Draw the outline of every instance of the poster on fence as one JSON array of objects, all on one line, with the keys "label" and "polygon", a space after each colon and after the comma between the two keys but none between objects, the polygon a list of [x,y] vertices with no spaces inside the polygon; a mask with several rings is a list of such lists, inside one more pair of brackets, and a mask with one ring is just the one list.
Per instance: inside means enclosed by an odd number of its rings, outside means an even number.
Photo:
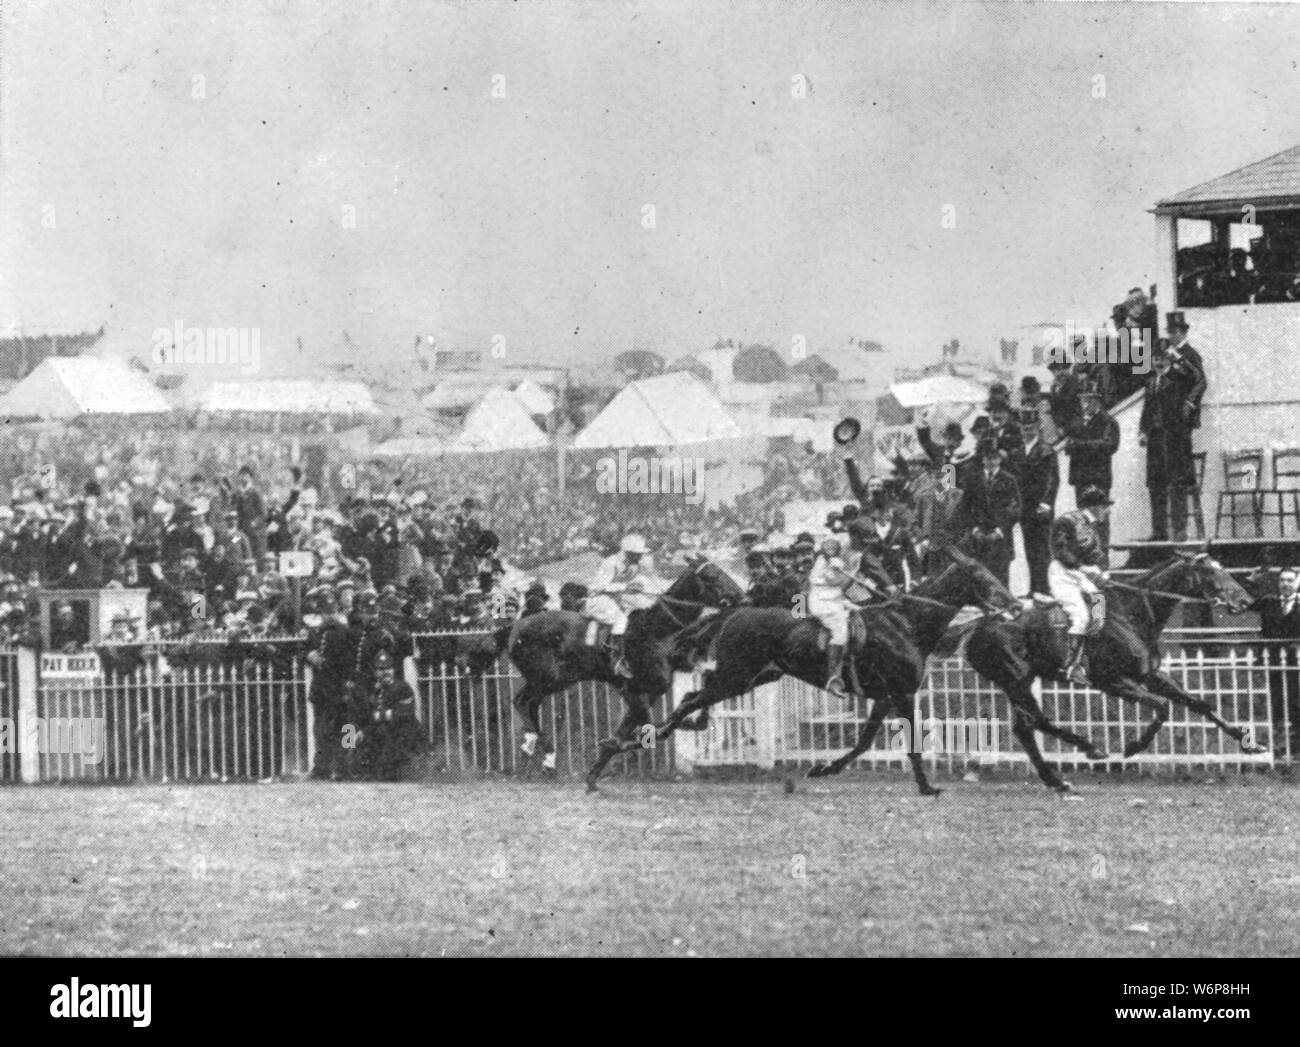
[{"label": "poster on fence", "polygon": [[98,655],[92,651],[74,654],[54,653],[41,653],[40,673],[42,681],[53,682],[68,685],[88,685],[99,681],[102,677],[102,667]]}]

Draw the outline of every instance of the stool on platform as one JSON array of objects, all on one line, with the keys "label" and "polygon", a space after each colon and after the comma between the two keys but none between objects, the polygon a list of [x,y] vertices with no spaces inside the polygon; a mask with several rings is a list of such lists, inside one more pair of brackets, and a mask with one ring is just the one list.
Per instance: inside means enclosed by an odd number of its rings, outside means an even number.
[{"label": "stool on platform", "polygon": [[1216,516],[1215,538],[1223,538],[1223,521],[1228,520],[1231,538],[1243,537],[1238,534],[1238,505],[1244,499],[1249,505],[1249,518],[1254,524],[1254,537],[1263,537],[1262,516],[1263,506],[1261,496],[1264,453],[1263,448],[1249,448],[1223,451],[1224,489],[1220,492]]}]

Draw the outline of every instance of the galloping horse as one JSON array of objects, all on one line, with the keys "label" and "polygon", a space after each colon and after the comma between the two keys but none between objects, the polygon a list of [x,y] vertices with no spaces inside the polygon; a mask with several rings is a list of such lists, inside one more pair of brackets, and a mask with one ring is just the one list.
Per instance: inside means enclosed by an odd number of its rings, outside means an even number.
[{"label": "galloping horse", "polygon": [[[1125,758],[1147,749],[1167,718],[1171,701],[1205,716],[1241,745],[1243,753],[1262,753],[1265,748],[1250,741],[1244,729],[1226,723],[1209,703],[1189,695],[1160,667],[1159,636],[1179,602],[1204,602],[1236,612],[1246,609],[1252,598],[1217,561],[1204,552],[1198,554],[1180,553],[1130,583],[1111,581],[1107,587],[1107,618],[1100,633],[1088,641],[1089,681],[1105,694],[1154,709],[1154,718],[1124,750]],[[1034,678],[1058,678],[1066,661],[1062,640],[1064,628],[1056,609],[1035,607],[1013,622],[982,622],[967,641],[966,658],[974,669],[1005,692],[1013,705],[1013,731],[1045,785],[1062,792],[1071,788],[1044,761],[1033,732],[1044,732],[1083,751],[1090,761],[1104,760],[1107,754],[1086,738],[1049,722],[1031,691]]]},{"label": "galloping horse", "polygon": [[625,657],[632,674],[631,679],[615,674],[608,650],[585,642],[591,620],[573,611],[547,610],[523,618],[498,638],[526,683],[512,699],[526,729],[523,751],[531,757],[541,742],[544,769],[553,769],[554,744],[541,728],[539,713],[543,699],[584,680],[609,683],[622,690],[626,712],[615,741],[604,743],[616,747],[651,719],[649,705],[667,691],[671,683],[670,658],[675,634],[698,619],[706,609],[721,609],[744,600],[744,593],[723,570],[702,557],[678,578],[649,608],[630,611],[624,643]]},{"label": "galloping horse", "polygon": [[[988,614],[1019,614],[1021,604],[985,567],[965,554],[953,551],[949,565],[911,592],[859,610],[866,637],[852,652],[852,670],[864,697],[875,700],[854,748],[830,764],[813,769],[812,777],[838,773],[871,745],[888,712],[911,720],[914,696],[924,678],[926,660],[962,606],[975,605]],[[780,609],[743,607],[729,613],[715,639],[716,668],[705,674],[703,689],[690,694],[656,731],[656,742],[678,729],[703,729],[709,707],[788,674],[820,688],[826,684],[827,670],[819,620]],[[941,791],[928,783],[919,752],[908,754],[921,795],[937,795]],[[600,773],[609,757],[603,755],[588,773],[589,784]],[[698,713],[700,717],[687,726],[686,718]]]}]

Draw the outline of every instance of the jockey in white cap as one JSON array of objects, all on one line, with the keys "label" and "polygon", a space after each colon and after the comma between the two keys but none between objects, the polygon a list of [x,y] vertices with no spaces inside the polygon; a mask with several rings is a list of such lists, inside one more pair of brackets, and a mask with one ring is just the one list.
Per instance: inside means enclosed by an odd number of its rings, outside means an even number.
[{"label": "jockey in white cap", "polygon": [[628,534],[621,542],[619,552],[603,559],[590,584],[590,595],[586,601],[585,612],[588,617],[611,627],[611,639],[615,663],[615,673],[629,677],[631,673],[624,657],[623,638],[627,628],[629,611],[646,608],[653,604],[659,585],[645,538],[638,534]]}]

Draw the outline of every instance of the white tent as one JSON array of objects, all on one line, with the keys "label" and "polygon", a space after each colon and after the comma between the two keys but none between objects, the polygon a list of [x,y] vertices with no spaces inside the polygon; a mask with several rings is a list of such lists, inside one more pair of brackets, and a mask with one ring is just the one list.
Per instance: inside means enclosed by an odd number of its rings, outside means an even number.
[{"label": "white tent", "polygon": [[661,447],[694,444],[715,440],[742,438],[747,435],[708,388],[688,372],[672,372],[635,382],[623,389],[575,439],[574,448]]},{"label": "white tent", "polygon": [[235,382],[217,382],[200,397],[198,405],[201,410],[215,413],[230,412],[350,415],[376,415],[380,413],[373,401],[369,388],[361,381],[261,379]]},{"label": "white tent", "polygon": [[946,403],[957,404],[975,404],[985,402],[988,394],[987,386],[968,378],[949,374],[935,374],[913,381],[896,383],[890,386],[890,392],[902,407],[910,409]]},{"label": "white tent", "polygon": [[514,388],[513,394],[524,406],[530,415],[549,415],[554,410],[555,404],[554,397],[537,384],[529,380],[525,379]]},{"label": "white tent", "polygon": [[161,414],[169,412],[171,408],[159,390],[142,375],[113,360],[83,356],[46,358],[31,373],[0,399],[0,417],[21,418],[66,419],[86,414],[107,415]]},{"label": "white tent", "polygon": [[447,450],[466,452],[486,452],[511,449],[541,448],[548,445],[548,438],[531,419],[525,407],[514,394],[502,389],[490,389],[470,411],[462,431],[451,444]]},{"label": "white tent", "polygon": [[440,456],[446,449],[446,445],[435,439],[417,436],[398,437],[385,441],[377,446],[370,452],[372,457],[387,458],[423,458]]}]

